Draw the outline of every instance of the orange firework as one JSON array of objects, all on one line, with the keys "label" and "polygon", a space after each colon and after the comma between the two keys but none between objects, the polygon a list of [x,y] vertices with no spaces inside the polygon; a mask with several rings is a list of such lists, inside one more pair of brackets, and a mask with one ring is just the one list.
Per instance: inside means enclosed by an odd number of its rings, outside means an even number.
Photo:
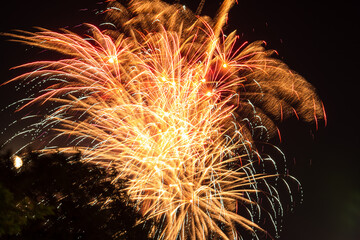
[{"label": "orange firework", "polygon": [[[243,239],[237,229],[242,228],[255,234],[266,231],[260,226],[261,212],[269,216],[276,232],[282,209],[276,187],[270,179],[280,177],[275,161],[268,155],[260,154],[256,147],[256,141],[266,143],[277,131],[275,122],[293,115],[310,122],[324,117],[322,106],[311,85],[280,61],[271,57],[272,52],[264,49],[260,41],[235,49],[237,34],[222,35],[221,31],[234,0],[224,0],[215,18],[196,16],[184,6],[167,4],[160,1],[147,1],[133,0],[127,7],[111,1],[107,13],[107,29],[103,31],[92,25],[87,25],[92,34],[84,38],[70,31],[56,32],[43,29],[36,33],[24,32],[9,35],[24,43],[59,52],[70,57],[56,61],[42,61],[21,65],[35,69],[10,81],[22,79],[31,83],[42,81],[44,88],[19,109],[38,103],[48,107],[46,117],[33,125],[35,130],[44,129],[54,133],[53,137],[46,145],[43,152],[58,146],[64,151],[72,151],[74,146],[83,153],[84,161],[115,167],[119,173],[118,178],[128,179],[127,192],[143,215],[145,220],[153,219],[157,224],[148,235],[153,238],[166,239]],[[262,210],[262,200],[271,207],[269,211]],[[54,144],[63,138],[68,140],[66,145]]]}]

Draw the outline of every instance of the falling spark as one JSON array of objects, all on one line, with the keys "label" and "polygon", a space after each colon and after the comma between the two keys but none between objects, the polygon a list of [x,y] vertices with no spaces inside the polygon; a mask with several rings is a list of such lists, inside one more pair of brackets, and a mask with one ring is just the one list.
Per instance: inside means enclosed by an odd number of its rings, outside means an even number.
[{"label": "falling spark", "polygon": [[276,122],[294,115],[309,123],[324,117],[322,104],[315,94],[313,87],[279,60],[271,57],[272,51],[265,50],[260,41],[235,49],[237,38],[235,31],[226,37],[221,34],[228,12],[235,1],[225,0],[214,20],[205,16],[196,16],[188,9],[180,5],[171,5],[158,1],[144,1],[134,0],[126,7],[112,0],[106,12],[110,27],[103,31],[92,25],[87,25],[92,34],[84,38],[67,30],[61,33],[42,29],[37,33],[23,32],[8,35],[24,43],[59,52],[70,57],[55,61],[39,61],[20,66],[35,69],[8,82],[22,80],[26,86],[41,81],[42,89],[23,104],[18,111],[35,104],[41,109],[46,107],[46,117],[17,135],[32,130],[34,134],[33,143],[46,143],[43,151],[52,151],[57,147],[70,152],[75,147],[83,153],[84,161],[117,168],[119,173],[118,178],[128,179],[127,192],[146,220],[153,219],[156,223],[148,235],[155,239],[242,239],[241,228],[256,236],[267,231],[260,226],[263,218],[271,219],[273,231],[278,235],[283,211],[278,190],[281,180],[290,192],[290,187],[277,167],[277,161],[261,150],[261,146],[270,146],[268,141],[277,134]]}]

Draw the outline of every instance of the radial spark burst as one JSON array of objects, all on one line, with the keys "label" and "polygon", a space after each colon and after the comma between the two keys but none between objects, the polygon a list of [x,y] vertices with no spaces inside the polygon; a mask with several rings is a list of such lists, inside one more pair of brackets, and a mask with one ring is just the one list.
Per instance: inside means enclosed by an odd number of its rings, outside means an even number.
[{"label": "radial spark burst", "polygon": [[276,235],[278,230],[282,213],[282,206],[277,188],[280,182],[288,186],[277,167],[277,162],[258,148],[267,145],[269,140],[277,133],[276,122],[292,115],[307,122],[316,121],[324,116],[323,107],[310,84],[279,60],[271,57],[273,51],[265,50],[261,42],[236,46],[237,36],[234,32],[226,36],[221,33],[229,10],[233,4],[234,0],[224,0],[214,20],[206,16],[197,16],[185,7],[177,4],[171,5],[158,1],[147,1],[133,0],[126,7],[116,2],[110,2],[106,13],[105,31],[87,24],[91,36],[83,37],[67,30],[57,32],[41,29],[36,33],[22,32],[9,35],[20,42],[59,52],[68,57],[57,61],[39,61],[20,66],[34,69],[10,81],[22,81],[26,86],[39,84],[43,89],[26,99],[18,110],[34,104],[46,112],[46,117],[32,125],[23,132],[34,132],[33,142],[45,144],[44,150],[60,147],[65,151],[72,151],[74,147],[82,151],[84,160],[118,169],[120,178],[128,179],[128,193],[145,219],[152,219],[156,224],[148,236],[160,239],[243,239],[241,228],[249,231],[254,238],[260,233],[267,232],[260,225],[264,218],[271,222]]}]

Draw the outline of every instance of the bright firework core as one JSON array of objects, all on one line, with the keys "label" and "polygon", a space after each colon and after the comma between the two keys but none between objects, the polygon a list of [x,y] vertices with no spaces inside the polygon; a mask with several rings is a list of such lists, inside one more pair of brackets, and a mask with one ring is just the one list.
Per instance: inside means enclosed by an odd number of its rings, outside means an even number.
[{"label": "bright firework core", "polygon": [[[272,51],[265,50],[260,41],[234,49],[237,38],[235,32],[223,36],[221,31],[234,0],[225,0],[214,19],[198,16],[179,4],[171,5],[158,1],[145,1],[135,0],[126,6],[110,1],[106,17],[109,28],[102,31],[93,25],[88,25],[93,37],[82,37],[69,31],[61,33],[47,30],[33,33],[8,34],[20,41],[35,46],[60,52],[69,57],[56,61],[40,61],[22,65],[37,69],[11,80],[23,79],[33,84],[41,80],[47,86],[18,110],[33,104],[47,106],[46,117],[33,125],[35,135],[34,142],[47,142],[42,151],[59,147],[64,151],[72,151],[74,146],[81,150],[85,161],[118,168],[118,178],[129,179],[127,191],[146,221],[150,219],[156,221],[149,237],[161,239],[243,239],[242,228],[254,235],[267,233],[261,225],[265,218],[272,224],[270,231],[278,233],[283,212],[278,189],[281,184],[290,191],[289,184],[277,166],[277,159],[260,149],[270,148],[268,141],[277,134],[276,122],[294,115],[308,122],[316,121],[324,117],[322,105],[315,93],[313,87],[279,60],[271,57]],[[65,145],[51,145],[59,139],[65,139]],[[44,140],[44,132],[54,133]]]}]

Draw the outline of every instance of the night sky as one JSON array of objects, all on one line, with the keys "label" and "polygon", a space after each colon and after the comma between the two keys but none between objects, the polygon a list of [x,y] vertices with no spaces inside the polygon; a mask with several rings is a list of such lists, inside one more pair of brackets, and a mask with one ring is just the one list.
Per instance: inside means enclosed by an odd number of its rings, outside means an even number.
[{"label": "night sky", "polygon": [[[320,239],[335,240],[351,240],[360,239],[360,199],[359,116],[359,42],[358,31],[360,27],[358,20],[360,13],[354,1],[276,1],[238,0],[238,4],[230,11],[229,20],[225,33],[237,29],[241,41],[265,40],[268,48],[277,50],[281,59],[315,86],[321,99],[324,103],[328,119],[326,128],[322,121],[317,132],[313,126],[293,120],[280,124],[283,141],[280,145],[286,156],[289,163],[290,173],[301,181],[304,192],[304,201],[302,205],[298,205],[292,213],[287,212],[281,239],[304,240],[316,240]],[[6,7],[2,5],[0,32],[8,32],[14,29],[32,30],[35,25],[55,30],[62,27],[76,30],[76,25],[86,22],[99,24],[101,17],[95,15],[93,10],[102,6],[95,1],[89,0],[60,0],[46,1],[34,0],[32,1],[7,1]],[[46,59],[39,49],[30,49],[26,46],[8,41],[6,37],[0,37],[1,83],[14,77],[22,71],[8,70],[14,66],[34,60]],[[23,97],[12,86],[0,87],[0,109]],[[213,17],[221,2],[220,0],[208,0],[202,13]],[[15,116],[8,109],[0,112],[0,131],[7,126]],[[181,4],[186,4],[195,11],[199,0],[180,0]],[[5,131],[1,137],[0,142],[11,136],[13,132]]]}]

